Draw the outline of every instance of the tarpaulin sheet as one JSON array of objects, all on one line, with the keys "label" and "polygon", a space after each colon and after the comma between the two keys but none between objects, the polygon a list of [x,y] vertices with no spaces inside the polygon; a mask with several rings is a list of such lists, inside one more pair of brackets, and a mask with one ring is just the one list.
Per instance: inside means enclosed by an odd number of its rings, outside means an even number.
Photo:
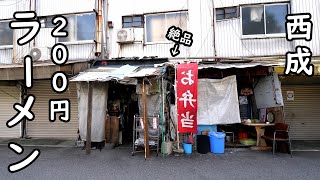
[{"label": "tarpaulin sheet", "polygon": [[237,88],[236,76],[231,76],[221,79],[199,79],[198,82],[198,125],[203,125],[224,124],[229,124],[240,123],[241,121],[240,117],[239,106]]},{"label": "tarpaulin sheet", "polygon": [[[94,142],[101,142],[105,140],[105,125],[106,109],[107,95],[108,91],[107,84],[105,83],[92,83],[92,114],[91,137],[91,141]],[[88,98],[88,83],[86,82],[78,82],[77,85],[79,119],[79,127],[80,135],[82,140],[86,140],[87,126],[87,120]]]}]

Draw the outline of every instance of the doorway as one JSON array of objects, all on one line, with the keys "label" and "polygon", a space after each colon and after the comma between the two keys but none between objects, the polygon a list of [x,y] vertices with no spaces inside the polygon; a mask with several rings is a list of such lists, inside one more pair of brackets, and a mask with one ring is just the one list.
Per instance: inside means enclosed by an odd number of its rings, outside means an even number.
[{"label": "doorway", "polygon": [[[133,125],[134,115],[139,114],[138,99],[138,95],[136,93],[136,85],[126,85],[120,84],[116,82],[110,82],[109,85],[108,96],[107,109],[107,113],[109,117],[106,122],[106,142],[115,144],[115,146],[120,145],[131,145],[133,138]],[[119,134],[116,133],[119,132]]]}]

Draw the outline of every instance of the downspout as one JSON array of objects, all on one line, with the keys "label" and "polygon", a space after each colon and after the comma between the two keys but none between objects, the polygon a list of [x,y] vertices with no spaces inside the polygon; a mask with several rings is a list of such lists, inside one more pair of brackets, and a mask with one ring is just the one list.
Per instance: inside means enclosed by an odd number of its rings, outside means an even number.
[{"label": "downspout", "polygon": [[110,49],[108,45],[108,41],[109,39],[108,35],[109,27],[108,23],[109,19],[108,21],[109,4],[108,0],[105,0],[104,17],[104,21],[102,22],[106,25],[104,25],[105,31],[104,30],[105,36],[105,40],[104,38],[105,42],[106,58],[109,59],[110,52],[109,49]]},{"label": "downspout", "polygon": [[101,57],[102,43],[101,44],[102,36],[102,23],[101,25],[102,21],[102,0],[96,0],[97,9],[96,14],[96,51],[95,55],[98,57]]},{"label": "downspout", "polygon": [[104,59],[105,57],[105,46],[104,48],[105,40],[105,34],[104,30],[105,26],[104,24],[105,24],[104,20],[105,22],[104,13],[104,2],[105,1],[101,0],[101,22],[100,20],[101,24],[101,35],[102,33],[101,40],[101,59]]},{"label": "downspout", "polygon": [[213,16],[213,22],[212,20],[213,24],[212,23],[213,31],[213,44],[214,56],[217,56],[216,45],[216,40],[215,42],[216,37],[216,33],[215,29],[216,25],[216,10],[214,6],[214,0],[211,0],[213,9],[213,14],[212,18]]}]

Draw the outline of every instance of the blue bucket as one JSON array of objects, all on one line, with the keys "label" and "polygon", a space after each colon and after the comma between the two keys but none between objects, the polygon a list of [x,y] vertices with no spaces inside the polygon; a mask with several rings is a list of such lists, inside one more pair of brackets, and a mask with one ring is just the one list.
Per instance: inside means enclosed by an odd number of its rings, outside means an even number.
[{"label": "blue bucket", "polygon": [[184,153],[187,154],[191,154],[192,152],[192,144],[183,143]]}]

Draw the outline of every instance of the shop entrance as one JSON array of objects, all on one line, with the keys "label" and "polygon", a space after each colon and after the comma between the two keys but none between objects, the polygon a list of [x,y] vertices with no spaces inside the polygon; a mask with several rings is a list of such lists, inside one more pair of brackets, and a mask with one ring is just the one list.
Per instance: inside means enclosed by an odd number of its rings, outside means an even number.
[{"label": "shop entrance", "polygon": [[110,82],[109,85],[108,95],[107,110],[108,118],[106,118],[106,125],[105,129],[106,143],[112,143],[115,147],[119,145],[127,145],[132,144],[133,132],[133,125],[134,115],[139,114],[138,99],[138,95],[136,93],[136,85],[126,85],[120,84],[116,82]]}]

